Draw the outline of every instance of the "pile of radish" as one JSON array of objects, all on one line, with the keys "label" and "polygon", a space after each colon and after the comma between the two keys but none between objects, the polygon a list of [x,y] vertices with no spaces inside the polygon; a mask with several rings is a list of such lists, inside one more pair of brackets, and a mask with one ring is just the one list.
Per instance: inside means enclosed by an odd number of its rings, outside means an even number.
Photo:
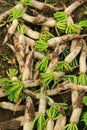
[{"label": "pile of radish", "polygon": [[[75,9],[87,2],[87,0],[77,0],[73,3],[67,7],[62,3],[63,7],[59,8],[56,6],[35,0],[17,0],[14,7],[8,10],[0,15],[0,28],[6,28],[7,31],[4,39],[3,40],[2,47],[5,43],[13,52],[14,56],[16,60],[16,64],[14,67],[10,67],[6,72],[6,77],[0,77],[0,98],[4,97],[8,97],[8,101],[4,101],[0,102],[0,107],[4,109],[8,109],[15,112],[18,111],[22,111],[25,113],[20,117],[16,118],[10,121],[19,121],[21,126],[23,126],[23,130],[80,130],[80,125],[78,125],[81,120],[81,116],[83,112],[83,99],[86,95],[87,89],[87,45],[86,36],[87,38],[87,33],[83,33],[85,28],[84,26],[81,26],[81,22],[75,23],[74,21],[74,17],[72,14]],[[60,93],[67,93],[68,90],[71,95],[71,101],[70,103],[55,101],[56,96]],[[82,126],[81,130],[83,129],[86,130],[87,128],[87,124]],[[51,15],[47,14],[51,11]],[[86,16],[87,19],[87,13]]]}]

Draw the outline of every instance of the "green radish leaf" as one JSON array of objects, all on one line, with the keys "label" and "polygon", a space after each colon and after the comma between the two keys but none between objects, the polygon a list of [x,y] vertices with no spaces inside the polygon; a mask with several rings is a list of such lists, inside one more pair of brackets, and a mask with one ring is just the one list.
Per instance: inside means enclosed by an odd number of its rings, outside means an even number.
[{"label": "green radish leaf", "polygon": [[42,31],[40,34],[40,40],[42,40],[46,42],[50,39],[55,37],[54,36],[52,33],[51,33],[47,31]]},{"label": "green radish leaf", "polygon": [[82,20],[84,21],[80,21],[79,24],[81,27],[87,27],[87,20]]},{"label": "green radish leaf", "polygon": [[59,112],[58,113],[58,108],[59,104],[57,103],[56,103],[52,104],[52,105],[48,110],[47,108],[46,113],[49,119],[53,120],[57,119]]},{"label": "green radish leaf", "polygon": [[81,122],[82,121],[83,121],[87,127],[87,113],[86,111],[83,115]]},{"label": "green radish leaf", "polygon": [[54,82],[52,86],[51,84],[51,88],[55,87],[55,86],[58,81],[56,81],[56,78],[54,74],[52,73],[42,73],[40,74],[41,80],[41,81],[44,85],[45,89],[49,89],[49,84],[53,81]]},{"label": "green radish leaf", "polygon": [[50,58],[46,57],[42,59],[38,65],[37,68],[40,72],[46,72],[48,66],[49,60],[49,59]]},{"label": "green radish leaf", "polygon": [[38,119],[37,124],[37,130],[44,130],[45,122],[46,122],[45,118],[43,114],[41,114]]},{"label": "green radish leaf", "polygon": [[87,106],[87,96],[83,96],[83,99],[82,100],[85,106]]},{"label": "green radish leaf", "polygon": [[35,50],[42,53],[47,53],[48,52],[47,48],[48,50],[48,45],[45,41],[41,40],[37,40],[35,46]]},{"label": "green radish leaf", "polygon": [[19,24],[19,27],[18,25],[17,29],[20,34],[24,34],[26,31],[25,26]]},{"label": "green radish leaf", "polygon": [[9,68],[8,72],[7,70],[6,72],[9,78],[10,77],[11,78],[17,75],[18,74],[18,70],[14,68]]},{"label": "green radish leaf", "polygon": [[59,61],[57,67],[56,66],[55,71],[59,72],[60,71],[66,71],[64,70],[69,71],[71,72],[72,71],[72,67],[67,63],[64,61]]},{"label": "green radish leaf", "polygon": [[74,123],[70,123],[66,125],[63,129],[64,130],[78,130],[78,128],[76,124]]}]

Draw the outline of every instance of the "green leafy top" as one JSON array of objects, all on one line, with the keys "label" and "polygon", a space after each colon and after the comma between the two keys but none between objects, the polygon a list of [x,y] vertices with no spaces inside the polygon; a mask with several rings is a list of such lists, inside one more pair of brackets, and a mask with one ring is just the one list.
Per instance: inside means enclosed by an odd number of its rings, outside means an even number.
[{"label": "green leafy top", "polygon": [[87,85],[87,78],[86,74],[80,74],[79,76],[73,75],[65,75],[63,76],[63,80],[67,80],[72,83],[80,85]]},{"label": "green leafy top", "polygon": [[7,70],[6,72],[9,78],[11,78],[17,75],[18,74],[18,70],[13,68],[9,68],[8,72]]},{"label": "green leafy top", "polygon": [[13,7],[10,11],[10,14],[8,18],[7,22],[10,22],[14,20],[15,19],[22,20],[20,19],[23,15],[23,13],[20,9],[14,8]]},{"label": "green leafy top", "polygon": [[8,99],[13,102],[16,103],[14,102],[18,102],[17,101],[24,86],[23,82],[18,79],[14,80],[10,79],[18,74],[18,70],[17,70],[13,68],[8,68],[10,69],[6,72],[8,77],[1,78],[0,81],[0,86],[2,86],[5,91],[6,91],[8,95]]},{"label": "green leafy top", "polygon": [[37,68],[40,72],[46,72],[48,66],[49,60],[49,59],[50,58],[46,57],[42,59],[38,65]]},{"label": "green leafy top", "polygon": [[19,33],[22,34],[24,34],[26,31],[25,26],[19,24],[18,28],[17,28]]},{"label": "green leafy top", "polygon": [[78,130],[78,128],[76,124],[74,123],[70,123],[66,125],[63,129],[64,130]]},{"label": "green leafy top", "polygon": [[45,89],[49,89],[50,87],[50,83],[53,83],[51,85],[51,89],[54,88],[58,81],[56,79],[55,75],[52,73],[42,73],[40,74],[41,80],[41,81],[44,85]]},{"label": "green leafy top", "polygon": [[35,46],[35,50],[42,53],[47,53],[48,52],[47,47],[48,49],[48,45],[47,42],[46,42],[42,40],[37,40]]},{"label": "green leafy top", "polygon": [[47,31],[42,31],[40,34],[40,39],[46,42],[50,39],[55,37],[54,36],[52,33],[51,33]]},{"label": "green leafy top", "polygon": [[56,12],[55,14],[54,12],[54,17],[57,22],[60,22],[65,21],[66,23],[67,19],[67,14],[64,12]]},{"label": "green leafy top", "polygon": [[67,25],[67,14],[64,12],[56,12],[55,14],[54,12],[54,17],[56,21],[56,25],[55,28],[58,35],[65,34]]},{"label": "green leafy top", "polygon": [[82,100],[85,106],[87,106],[87,96],[83,96],[83,99]]},{"label": "green leafy top", "polygon": [[46,126],[46,122],[45,115],[43,114],[37,114],[34,119],[32,123],[32,130],[33,130],[37,123],[37,130],[44,130],[45,124]]},{"label": "green leafy top", "polygon": [[87,127],[87,112],[85,112],[82,117],[82,120],[80,121],[83,121]]},{"label": "green leafy top", "polygon": [[59,115],[58,108],[59,104],[57,103],[56,103],[52,104],[52,105],[48,110],[47,108],[46,113],[48,117],[48,118],[54,120],[58,118],[58,113]]},{"label": "green leafy top", "polygon": [[80,34],[81,29],[82,29],[80,25],[76,24],[72,24],[69,26],[67,26],[66,30],[66,34]]},{"label": "green leafy top", "polygon": [[84,21],[80,21],[78,24],[82,27],[87,27],[87,20],[82,20]]},{"label": "green leafy top", "polygon": [[72,71],[72,67],[67,63],[64,61],[59,61],[57,67],[56,66],[55,71],[59,71],[57,72],[62,71],[66,71],[64,70],[68,71]]},{"label": "green leafy top", "polygon": [[0,84],[7,93],[8,95],[8,99],[13,102],[15,103],[15,101],[16,103],[22,90],[24,85],[22,81],[18,80],[10,80],[10,79],[6,77],[7,78],[1,78],[0,80]]}]

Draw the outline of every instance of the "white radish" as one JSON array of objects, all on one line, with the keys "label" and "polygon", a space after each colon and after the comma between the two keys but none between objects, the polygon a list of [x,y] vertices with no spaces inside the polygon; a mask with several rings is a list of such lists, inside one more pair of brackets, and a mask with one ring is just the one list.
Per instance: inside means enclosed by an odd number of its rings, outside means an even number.
[{"label": "white radish", "polygon": [[43,86],[41,89],[41,97],[39,101],[39,106],[38,113],[41,114],[45,114],[46,108],[46,98],[44,88]]},{"label": "white radish", "polygon": [[65,57],[64,61],[68,63],[71,63],[73,59],[75,59],[77,55],[78,55],[81,50],[82,46],[82,39],[80,39],[79,41],[78,39],[78,44],[77,45],[74,49],[70,54],[67,54],[69,55]]},{"label": "white radish", "polygon": [[[1,102],[0,103],[0,108],[7,109],[13,111],[15,110],[15,106],[16,106],[15,104],[8,102],[3,102],[5,101]],[[18,107],[16,109],[16,111],[20,111],[25,109],[25,105],[18,105]]]},{"label": "white radish", "polygon": [[76,0],[75,2],[70,5],[70,6],[65,9],[65,12],[69,15],[78,7],[84,3],[87,2],[87,0]]},{"label": "white radish", "polygon": [[38,79],[34,79],[36,80],[27,80],[23,81],[24,85],[24,88],[33,87],[38,87],[36,86],[40,85],[40,80]]},{"label": "white radish", "polygon": [[85,40],[83,40],[83,45],[80,57],[79,62],[80,67],[79,68],[80,73],[86,73],[87,67],[86,61],[87,55],[87,46]]},{"label": "white radish", "polygon": [[27,95],[26,102],[26,107],[23,121],[23,130],[32,130],[32,123],[34,116],[34,107],[32,99],[28,96]]},{"label": "white radish", "polygon": [[25,25],[24,26],[26,31],[25,34],[31,38],[34,39],[39,39],[39,34],[40,36],[39,32],[35,31],[34,31]]},{"label": "white radish", "polygon": [[25,81],[30,79],[30,81],[33,77],[33,57],[34,55],[32,50],[27,56],[26,59],[23,73],[22,77],[22,81]]},{"label": "white radish", "polygon": [[66,34],[68,35],[64,35],[59,37],[52,38],[49,40],[47,42],[49,46],[54,48],[56,45],[57,44],[66,43],[64,42],[70,41],[74,39],[80,39],[86,36],[87,36],[87,34],[80,35],[78,34]]}]

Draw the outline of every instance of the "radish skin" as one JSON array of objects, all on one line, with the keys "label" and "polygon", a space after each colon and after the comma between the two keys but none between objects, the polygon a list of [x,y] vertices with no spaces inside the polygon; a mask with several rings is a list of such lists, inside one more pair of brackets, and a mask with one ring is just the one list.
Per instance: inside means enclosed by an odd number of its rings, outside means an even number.
[{"label": "radish skin", "polygon": [[79,42],[78,43],[74,50],[69,54],[67,55],[69,56],[65,56],[67,57],[63,60],[66,61],[64,62],[71,63],[73,59],[75,59],[77,55],[78,55],[81,50],[82,46],[82,39],[77,41]]},{"label": "radish skin", "polygon": [[[15,110],[15,104],[8,102],[0,102],[0,108],[7,109],[13,111]],[[25,109],[25,106],[23,105],[18,105],[18,108],[17,106],[16,111],[20,111]]]},{"label": "radish skin", "polygon": [[53,130],[63,130],[63,128],[66,124],[66,116],[63,116],[62,114],[60,115],[59,116],[56,122],[55,126]]},{"label": "radish skin", "polygon": [[54,128],[54,120],[49,119],[47,123],[47,129],[45,130],[53,130]]},{"label": "radish skin", "polygon": [[87,36],[87,34],[80,35],[78,34],[66,34],[68,35],[64,35],[59,37],[52,38],[49,40],[47,42],[49,46],[49,47],[53,47],[53,49],[56,45],[57,44],[65,43],[65,42],[75,39],[80,39],[86,36]]},{"label": "radish skin", "polygon": [[67,14],[68,15],[69,15],[78,7],[84,3],[87,2],[87,0],[78,0],[76,1],[66,8],[65,11]]},{"label": "radish skin", "polygon": [[39,32],[35,31],[34,31],[25,25],[24,26],[26,31],[25,34],[31,38],[37,40],[35,39],[39,39],[39,34],[40,36]]},{"label": "radish skin", "polygon": [[41,97],[39,101],[39,108],[38,113],[41,114],[45,114],[46,108],[46,98],[44,90],[44,87],[42,87],[41,90]]},{"label": "radish skin", "polygon": [[62,9],[64,8],[59,8],[52,6],[53,5],[43,3],[35,0],[31,0],[30,5],[30,6],[35,8],[39,10],[44,10],[46,5],[46,8],[48,8],[54,11],[64,10]]},{"label": "radish skin", "polygon": [[7,94],[1,87],[0,90],[0,98],[7,96]]},{"label": "radish skin", "polygon": [[76,123],[76,125],[79,121],[80,116],[82,112],[82,108],[77,107],[76,109],[75,107],[71,115],[70,120],[71,123]]},{"label": "radish skin", "polygon": [[34,58],[37,59],[41,60],[45,57],[42,53],[35,51],[34,52]]},{"label": "radish skin", "polygon": [[33,51],[31,51],[26,58],[26,60],[24,69],[22,77],[22,81],[31,80],[32,80],[33,76],[33,69],[32,71],[33,67],[32,69],[33,63]]},{"label": "radish skin", "polygon": [[82,42],[84,43],[82,49],[82,50],[79,61],[79,64],[80,68],[79,66],[80,72],[81,73],[86,73],[87,67],[86,61],[87,55],[87,46],[85,42],[85,41]]},{"label": "radish skin", "polygon": [[40,80],[39,79],[36,79],[32,80],[27,80],[23,81],[24,85],[24,88],[32,87],[36,87],[40,85]]},{"label": "radish skin", "polygon": [[58,63],[58,58],[54,58],[50,63],[47,69],[46,73],[50,73],[53,72]]},{"label": "radish skin", "polygon": [[25,113],[23,121],[23,130],[32,130],[32,125],[31,127],[34,116],[34,107],[32,99],[28,96],[27,97],[26,102],[26,106]]}]

